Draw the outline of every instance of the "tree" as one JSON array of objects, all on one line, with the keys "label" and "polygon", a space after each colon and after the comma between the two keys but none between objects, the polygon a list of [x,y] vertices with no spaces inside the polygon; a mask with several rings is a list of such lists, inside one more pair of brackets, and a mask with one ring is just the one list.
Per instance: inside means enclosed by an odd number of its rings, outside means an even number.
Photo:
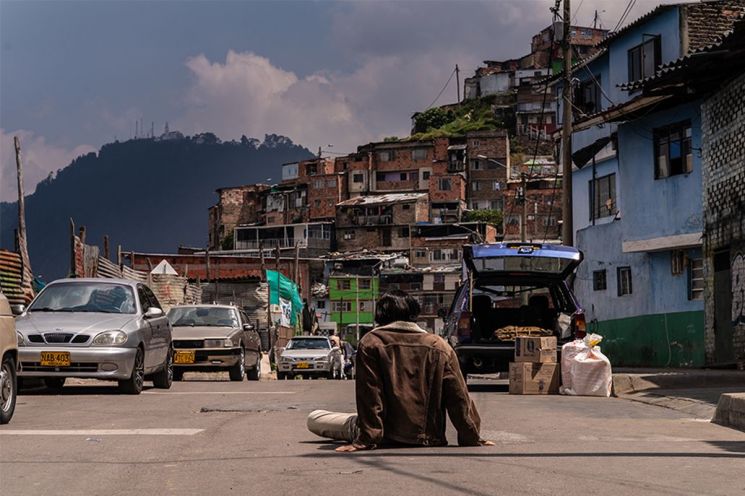
[{"label": "tree", "polygon": [[503,220],[503,212],[500,210],[473,210],[465,212],[463,219],[464,222],[484,222],[501,228]]},{"label": "tree", "polygon": [[414,118],[415,124],[415,132],[426,132],[432,129],[437,129],[453,121],[456,116],[451,110],[447,110],[438,107],[434,108],[431,108],[423,112],[416,114]]}]

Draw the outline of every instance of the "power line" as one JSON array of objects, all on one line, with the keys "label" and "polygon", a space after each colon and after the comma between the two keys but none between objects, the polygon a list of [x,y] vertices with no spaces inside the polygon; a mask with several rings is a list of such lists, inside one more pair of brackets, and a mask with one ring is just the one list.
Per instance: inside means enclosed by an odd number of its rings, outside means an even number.
[{"label": "power line", "polygon": [[636,0],[629,0],[626,7],[619,20],[612,31],[613,32],[617,31],[618,29],[623,23],[633,8],[636,2]]},{"label": "power line", "polygon": [[447,88],[452,79],[456,72],[456,69],[453,69],[446,83],[432,102],[427,108],[427,110],[433,107],[434,105],[439,99]]}]

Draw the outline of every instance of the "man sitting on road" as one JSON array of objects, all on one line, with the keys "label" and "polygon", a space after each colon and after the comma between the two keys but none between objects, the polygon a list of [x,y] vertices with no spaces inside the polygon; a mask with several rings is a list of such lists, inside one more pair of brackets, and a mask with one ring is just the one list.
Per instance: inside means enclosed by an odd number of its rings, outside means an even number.
[{"label": "man sitting on road", "polygon": [[361,339],[356,356],[356,393],[357,415],[316,410],[309,415],[307,422],[310,431],[320,436],[352,443],[336,449],[341,452],[368,450],[387,444],[418,446],[446,446],[446,411],[458,433],[458,445],[465,446],[494,445],[480,438],[480,418],[475,405],[469,395],[455,352],[442,338],[426,332],[415,323],[420,311],[418,301],[400,290],[383,294],[376,307],[375,319],[378,326]]}]

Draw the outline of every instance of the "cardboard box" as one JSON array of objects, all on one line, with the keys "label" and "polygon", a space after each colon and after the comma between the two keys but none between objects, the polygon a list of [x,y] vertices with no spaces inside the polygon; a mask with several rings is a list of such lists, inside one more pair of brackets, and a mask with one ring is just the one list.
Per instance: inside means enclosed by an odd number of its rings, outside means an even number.
[{"label": "cardboard box", "polygon": [[559,364],[555,363],[547,363],[511,362],[509,369],[509,394],[516,394],[526,395],[535,394],[558,394],[560,379],[560,373]]},{"label": "cardboard box", "polygon": [[557,341],[556,337],[517,337],[515,344],[515,362],[549,363],[553,363],[557,362]]}]

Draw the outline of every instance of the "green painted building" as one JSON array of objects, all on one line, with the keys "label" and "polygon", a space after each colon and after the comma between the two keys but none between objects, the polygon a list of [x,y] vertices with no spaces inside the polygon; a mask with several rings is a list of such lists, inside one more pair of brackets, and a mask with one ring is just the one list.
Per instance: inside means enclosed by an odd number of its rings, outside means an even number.
[{"label": "green painted building", "polygon": [[365,275],[335,274],[329,275],[329,306],[328,310],[330,320],[337,323],[340,330],[345,328],[349,324],[372,324],[374,320],[374,305],[379,296],[379,280],[377,275]]}]

